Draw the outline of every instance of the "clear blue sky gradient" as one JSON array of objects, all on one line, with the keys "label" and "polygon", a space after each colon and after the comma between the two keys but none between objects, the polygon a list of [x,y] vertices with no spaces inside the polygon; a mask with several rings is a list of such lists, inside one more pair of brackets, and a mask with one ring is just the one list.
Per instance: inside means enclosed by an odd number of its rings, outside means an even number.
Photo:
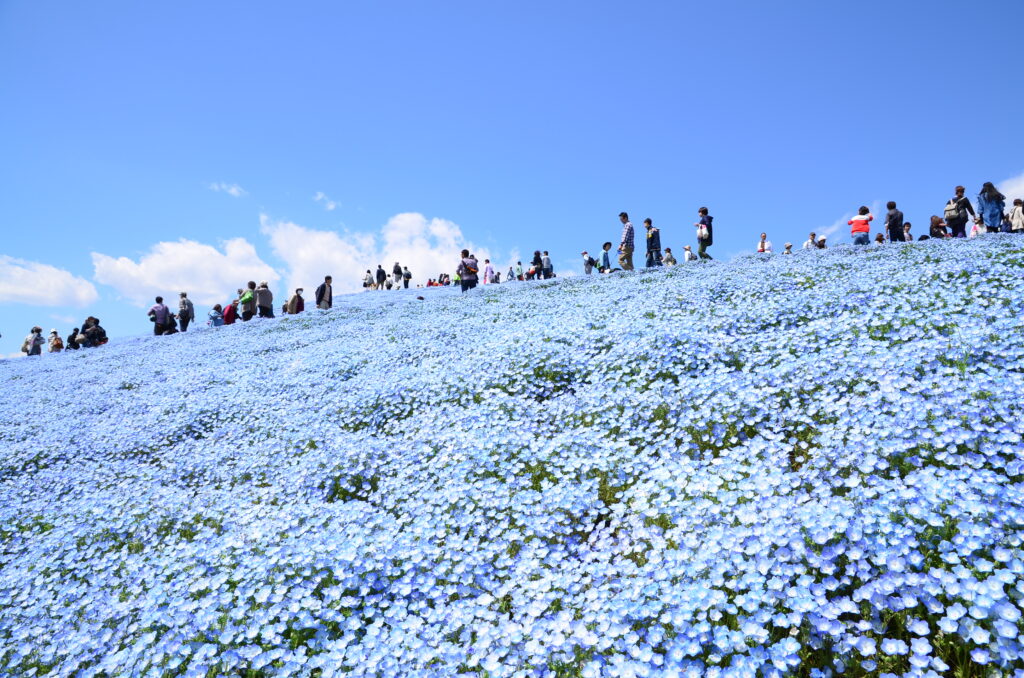
[{"label": "clear blue sky gradient", "polygon": [[[619,234],[618,211],[655,219],[667,246],[693,245],[696,208],[707,204],[716,218],[716,257],[749,251],[763,229],[779,249],[787,239],[798,245],[811,229],[829,226],[861,205],[896,200],[919,234],[960,182],[972,198],[985,180],[998,182],[1024,173],[1021,132],[1024,3],[886,2],[302,2],[39,2],[7,0],[0,11],[0,254],[52,265],[93,281],[92,252],[137,259],[157,242],[187,238],[218,246],[226,238],[246,237],[265,261],[280,268],[260,230],[260,213],[313,228],[375,233],[395,213],[415,212],[456,222],[471,240],[497,251],[549,249],[562,269]],[[71,329],[51,317],[98,315],[113,336],[148,332],[144,314],[96,282],[101,299],[88,307],[37,307],[0,301],[0,354],[14,353],[31,324]],[[238,183],[248,194],[237,199],[208,188],[212,182]],[[332,213],[310,199],[319,190],[341,203]]]}]

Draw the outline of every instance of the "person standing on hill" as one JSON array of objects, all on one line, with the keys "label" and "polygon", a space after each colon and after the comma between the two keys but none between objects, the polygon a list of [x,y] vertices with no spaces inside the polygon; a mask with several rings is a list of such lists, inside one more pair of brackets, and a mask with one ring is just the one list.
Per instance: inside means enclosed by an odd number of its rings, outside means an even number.
[{"label": "person standing on hill", "polygon": [[171,313],[167,306],[163,302],[162,295],[155,297],[155,304],[151,307],[147,313],[150,319],[154,324],[154,335],[158,336],[163,334],[167,328]]},{"label": "person standing on hill", "polygon": [[256,289],[256,285],[255,281],[248,281],[246,290],[242,292],[239,298],[239,309],[241,312],[241,318],[243,322],[249,321],[256,315],[257,305],[255,295]]},{"label": "person standing on hill", "polygon": [[381,264],[379,264],[375,274],[376,278],[377,290],[384,290],[387,277],[387,275],[383,268]]},{"label": "person standing on hill", "polygon": [[395,262],[392,271],[393,289],[400,289],[401,287],[403,272],[402,268],[399,262]]},{"label": "person standing on hill", "polygon": [[1024,233],[1024,200],[1017,198],[1013,200],[1013,207],[1009,215],[1009,217],[1011,232],[1018,234]]},{"label": "person standing on hill", "polygon": [[887,202],[887,211],[885,223],[888,236],[890,242],[900,242],[904,241],[904,216],[902,212],[898,210],[894,201]]},{"label": "person standing on hill", "polygon": [[802,249],[807,250],[812,250],[817,248],[817,240],[815,232],[811,232],[807,241],[802,245]]},{"label": "person standing on hill", "polygon": [[332,292],[332,276],[327,275],[321,285],[319,285],[315,291],[315,301],[317,309],[330,309],[333,303]]},{"label": "person standing on hill", "polygon": [[494,269],[491,264],[489,259],[485,259],[484,266],[483,280],[484,284],[494,284]]},{"label": "person standing on hill", "polygon": [[64,348],[63,342],[56,329],[52,329],[48,339],[48,351],[51,353],[56,353],[61,352]]},{"label": "person standing on hill", "polygon": [[542,270],[544,279],[549,279],[554,277],[553,270],[553,264],[548,252],[546,249],[543,253],[541,270]]},{"label": "person standing on hill", "polygon": [[713,227],[712,225],[713,217],[709,215],[709,211],[707,207],[702,207],[698,209],[699,221],[694,224],[697,229],[698,241],[698,255],[700,259],[709,260],[713,259],[707,252],[707,248],[713,245]]},{"label": "person standing on hill", "polygon": [[531,267],[535,277],[540,278],[543,267],[543,263],[541,253],[539,250],[535,250],[533,257],[531,261]]},{"label": "person standing on hill", "polygon": [[761,232],[756,251],[759,253],[765,253],[769,254],[773,253],[773,247],[772,242],[768,240],[765,232]]},{"label": "person standing on hill", "polygon": [[42,328],[37,325],[30,329],[30,333],[24,340],[21,351],[29,356],[40,356],[42,352],[42,347],[45,342],[41,335]]},{"label": "person standing on hill", "polygon": [[858,211],[858,215],[854,216],[848,223],[851,227],[851,233],[854,245],[868,245],[870,240],[870,223],[873,219],[868,206],[861,206]]},{"label": "person standing on hill", "polygon": [[287,314],[296,314],[304,312],[304,300],[302,296],[303,290],[302,288],[297,288],[295,292],[288,302],[287,307]]},{"label": "person standing on hill", "polygon": [[955,196],[947,201],[944,211],[943,218],[945,222],[950,228],[952,232],[952,237],[957,238],[967,238],[966,227],[969,217],[975,217],[975,212],[969,200],[964,197],[965,190],[965,186],[955,186]]},{"label": "person standing on hill", "polygon": [[461,259],[456,272],[459,278],[461,290],[463,293],[477,286],[479,265],[475,257],[471,256],[467,249],[461,250]]},{"label": "person standing on hill", "polygon": [[654,227],[651,218],[646,218],[643,223],[646,231],[646,259],[645,264],[647,268],[662,266],[662,260],[660,236],[660,230]]},{"label": "person standing on hill", "polygon": [[903,231],[903,238],[905,242],[913,242],[914,239],[911,233],[911,229],[912,225],[911,222],[904,222]]},{"label": "person standing on hill", "polygon": [[256,304],[259,317],[264,318],[275,318],[273,308],[273,296],[266,281],[261,281],[255,293]]},{"label": "person standing on hill", "polygon": [[185,333],[190,322],[194,321],[195,317],[194,305],[187,297],[187,292],[180,292],[178,319],[180,323],[181,331]]},{"label": "person standing on hill", "polygon": [[988,233],[999,233],[1002,224],[1005,207],[1005,196],[998,191],[991,182],[985,182],[978,196],[978,215],[982,219]]},{"label": "person standing on hill", "polygon": [[404,265],[402,273],[403,288],[408,289],[412,276],[411,272],[408,267]]},{"label": "person standing on hill", "polygon": [[634,228],[630,221],[627,213],[622,211],[619,215],[620,221],[623,225],[623,230],[620,239],[618,262],[622,270],[626,271],[630,271],[634,270],[633,262],[632,258],[634,249]]}]

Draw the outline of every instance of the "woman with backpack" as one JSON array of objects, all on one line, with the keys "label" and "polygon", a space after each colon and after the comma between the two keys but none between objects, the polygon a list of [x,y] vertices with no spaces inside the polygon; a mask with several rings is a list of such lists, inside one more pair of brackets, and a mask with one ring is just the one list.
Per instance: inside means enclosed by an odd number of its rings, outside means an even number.
[{"label": "woman with backpack", "polygon": [[988,233],[999,233],[1002,224],[1005,207],[1005,196],[998,191],[991,182],[985,182],[978,196],[979,217],[981,218]]},{"label": "woman with backpack", "polygon": [[943,219],[952,232],[952,237],[957,238],[967,238],[966,228],[969,218],[975,216],[974,210],[969,200],[964,197],[965,190],[965,186],[955,186],[955,196],[946,202],[943,215]]}]

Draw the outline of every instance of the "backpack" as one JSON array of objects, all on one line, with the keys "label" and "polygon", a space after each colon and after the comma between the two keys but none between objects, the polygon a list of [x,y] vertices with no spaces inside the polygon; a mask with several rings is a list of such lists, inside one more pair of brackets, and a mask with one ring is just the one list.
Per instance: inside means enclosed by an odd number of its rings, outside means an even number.
[{"label": "backpack", "polygon": [[593,257],[589,256],[586,262],[586,264],[593,267],[597,267],[598,263]]},{"label": "backpack", "polygon": [[410,280],[412,276],[410,271],[405,271],[403,274],[403,279],[408,280]]},{"label": "backpack", "polygon": [[954,198],[948,202],[944,210],[944,219],[947,223],[950,221],[960,221],[962,210],[960,206],[960,201]]},{"label": "backpack", "polygon": [[52,349],[59,351],[59,350],[63,350],[64,347],[63,340],[58,336],[54,338],[54,339],[51,345]]}]

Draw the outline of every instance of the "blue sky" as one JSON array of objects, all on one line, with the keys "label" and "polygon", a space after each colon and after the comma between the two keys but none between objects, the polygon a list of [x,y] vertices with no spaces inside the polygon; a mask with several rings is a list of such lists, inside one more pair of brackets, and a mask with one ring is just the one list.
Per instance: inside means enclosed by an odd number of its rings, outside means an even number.
[{"label": "blue sky", "polygon": [[279,295],[299,284],[310,293],[324,273],[333,273],[338,289],[356,289],[366,268],[408,261],[419,283],[436,275],[466,242],[506,268],[511,258],[548,248],[560,271],[578,270],[579,253],[619,237],[618,212],[628,210],[636,224],[650,216],[674,251],[693,243],[696,209],[707,204],[716,218],[714,255],[722,259],[751,249],[763,229],[775,244],[802,242],[811,229],[831,229],[833,242],[849,241],[844,220],[860,206],[896,200],[919,234],[960,182],[973,198],[984,181],[995,181],[1009,197],[1024,197],[1020,37],[1024,3],[658,2],[304,2],[44,3],[10,0],[0,7],[0,356],[15,353],[31,324],[67,331],[87,315],[97,315],[113,337],[149,332],[144,312],[156,292],[172,298],[186,288],[204,311],[249,279],[267,278]]}]

